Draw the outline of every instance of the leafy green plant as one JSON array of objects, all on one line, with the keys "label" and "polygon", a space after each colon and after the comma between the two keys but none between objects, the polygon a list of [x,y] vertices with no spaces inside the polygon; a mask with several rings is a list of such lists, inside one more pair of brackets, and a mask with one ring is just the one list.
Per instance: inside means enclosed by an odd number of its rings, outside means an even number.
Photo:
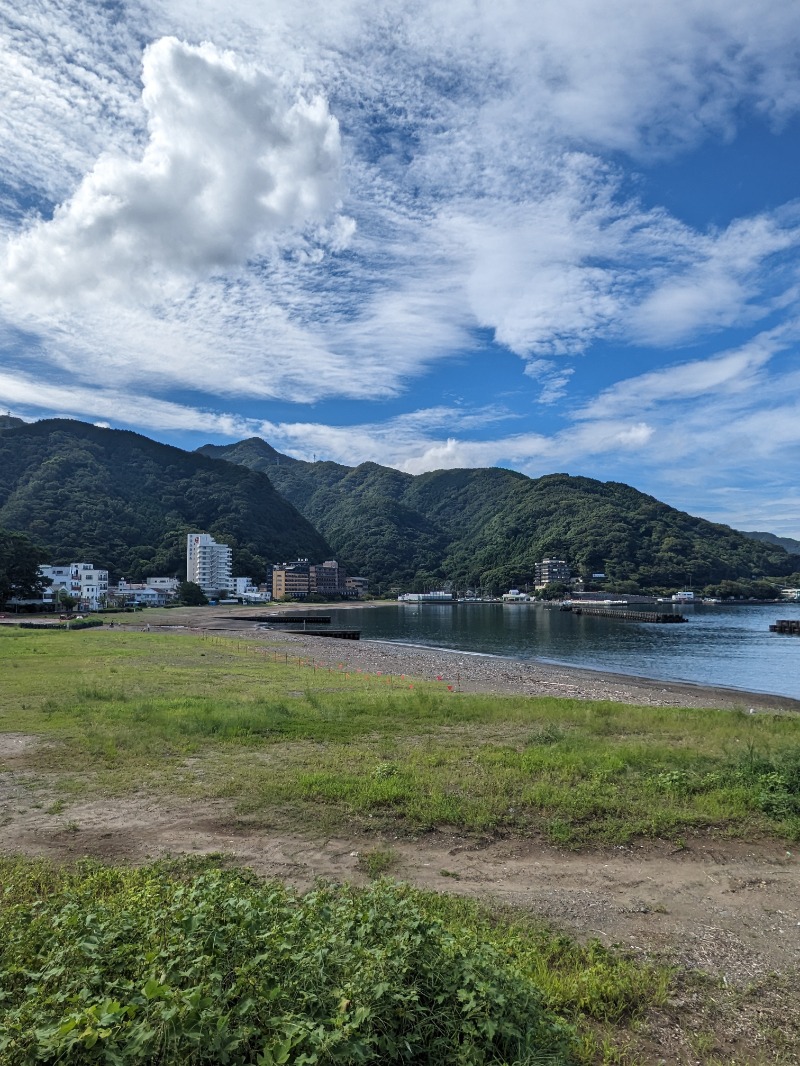
[{"label": "leafy green plant", "polygon": [[161,866],[122,871],[86,863],[73,873],[56,872],[40,864],[5,864],[0,908],[0,1059],[9,1066],[43,1062],[266,1064],[407,1063],[451,1064],[571,1062],[572,1033],[548,1011],[535,981],[467,923],[447,922],[429,898],[408,888],[378,881],[366,890],[325,885],[301,898],[277,883],[259,884],[245,874],[211,868],[192,875],[190,869]]}]

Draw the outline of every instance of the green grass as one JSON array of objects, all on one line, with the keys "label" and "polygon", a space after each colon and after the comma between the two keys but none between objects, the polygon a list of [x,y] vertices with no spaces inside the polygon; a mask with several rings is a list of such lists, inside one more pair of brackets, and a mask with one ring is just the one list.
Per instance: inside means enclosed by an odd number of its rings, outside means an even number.
[{"label": "green grass", "polygon": [[391,848],[373,848],[362,851],[358,857],[358,868],[372,879],[376,879],[386,874],[397,864],[397,853]]},{"label": "green grass", "polygon": [[0,675],[3,687],[0,730],[39,734],[50,742],[26,758],[25,766],[57,790],[64,803],[77,794],[120,794],[140,788],[198,798],[228,798],[239,813],[256,818],[278,811],[306,821],[309,811],[328,825],[354,818],[408,832],[449,825],[470,832],[540,832],[569,847],[599,841],[620,843],[640,836],[677,838],[690,831],[744,834],[773,833],[792,840],[800,839],[800,721],[796,717],[630,706],[617,703],[468,695],[449,692],[443,684],[354,673],[344,659],[331,669],[256,641],[116,630],[78,633],[0,630]]},{"label": "green grass", "polygon": [[246,873],[224,870],[209,862],[164,863],[137,869],[116,869],[85,861],[71,871],[42,862],[2,859],[0,868],[0,1059],[11,1066],[30,1062],[297,1063],[411,1062],[436,1064],[569,1063],[602,1061],[602,1044],[614,1027],[622,1028],[665,1002],[671,978],[666,970],[638,964],[593,942],[584,947],[527,919],[494,914],[472,902],[433,895],[380,880],[366,889],[322,885],[303,897],[275,882],[260,883]]}]

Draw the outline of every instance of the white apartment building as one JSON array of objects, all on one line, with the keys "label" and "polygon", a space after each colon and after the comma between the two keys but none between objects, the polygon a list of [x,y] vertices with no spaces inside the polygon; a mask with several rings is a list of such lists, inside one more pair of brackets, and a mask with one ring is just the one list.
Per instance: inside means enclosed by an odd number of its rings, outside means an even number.
[{"label": "white apartment building", "polygon": [[187,580],[200,586],[206,595],[214,596],[222,590],[229,590],[233,587],[232,568],[232,551],[229,546],[217,543],[211,535],[204,533],[190,533],[187,537]]},{"label": "white apartment building", "polygon": [[40,573],[53,582],[43,593],[43,602],[50,603],[57,601],[59,594],[62,590],[79,601],[79,607],[92,610],[105,605],[108,591],[108,571],[96,568],[90,563],[78,562],[63,566],[40,566]]}]

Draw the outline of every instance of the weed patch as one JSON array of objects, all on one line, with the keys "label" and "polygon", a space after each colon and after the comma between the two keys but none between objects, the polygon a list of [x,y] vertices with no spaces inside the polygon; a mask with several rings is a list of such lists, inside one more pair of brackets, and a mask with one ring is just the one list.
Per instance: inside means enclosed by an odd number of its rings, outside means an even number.
[{"label": "weed patch", "polygon": [[87,863],[71,874],[35,863],[4,863],[0,904],[0,1058],[10,1066],[37,1061],[143,1063],[423,1063],[438,1064],[536,1062],[573,1063],[574,1034],[545,1005],[545,998],[525,964],[508,958],[492,938],[483,939],[479,921],[459,921],[438,902],[410,889],[379,881],[366,890],[324,886],[302,897],[275,883],[259,884],[245,874],[217,869],[160,866],[122,871]]}]

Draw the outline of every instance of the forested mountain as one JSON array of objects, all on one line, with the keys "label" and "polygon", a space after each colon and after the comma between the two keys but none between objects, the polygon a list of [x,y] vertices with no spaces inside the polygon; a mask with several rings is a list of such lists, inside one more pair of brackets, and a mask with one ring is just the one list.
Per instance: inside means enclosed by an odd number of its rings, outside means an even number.
[{"label": "forested mountain", "polygon": [[185,533],[192,531],[208,532],[233,547],[234,572],[262,580],[269,565],[302,554],[316,559],[328,558],[332,552],[326,541],[296,509],[280,495],[262,473],[158,443],[132,432],[106,429],[71,420],[47,420],[29,424],[7,419],[13,424],[0,427],[0,526],[28,534],[50,551],[53,564],[87,560],[112,572],[112,578],[140,579],[152,574],[185,576]]},{"label": "forested mountain", "polygon": [[767,545],[780,547],[792,554],[796,554],[800,555],[800,540],[787,537],[780,537],[772,533],[755,531],[751,532],[745,531],[741,531],[742,535],[753,540],[759,541]]},{"label": "forested mountain", "polygon": [[547,556],[567,559],[576,574],[606,573],[606,586],[627,590],[669,588],[690,584],[700,588],[740,579],[787,576],[800,568],[800,558],[788,555],[781,547],[755,542],[726,526],[714,524],[676,510],[624,484],[558,474],[532,479],[518,472],[498,468],[437,471],[414,476],[368,462],[353,468],[330,462],[308,463],[282,455],[258,437],[227,446],[204,446],[200,451],[262,472],[327,537],[337,558],[353,572],[364,573],[375,585],[425,588],[450,579],[458,588],[479,587],[497,591],[533,580],[535,562]]},{"label": "forested mountain", "polygon": [[698,589],[740,579],[786,577],[800,569],[800,559],[780,547],[679,512],[625,485],[556,473],[536,480],[506,469],[444,470],[413,476],[369,462],[354,468],[330,462],[308,463],[281,455],[260,438],[189,453],[130,432],[105,429],[70,420],[49,420],[28,424],[4,415],[0,420],[0,526],[30,535],[50,552],[53,563],[87,560],[132,580],[152,574],[184,574],[186,532],[206,531],[233,546],[235,572],[261,578],[271,563],[306,555],[314,561],[336,556],[351,572],[367,575],[374,587],[427,588],[449,580],[458,588],[477,587],[498,591],[533,580],[535,562],[548,555],[566,559],[578,574],[606,573],[606,586],[629,590],[671,588],[690,582]]}]

